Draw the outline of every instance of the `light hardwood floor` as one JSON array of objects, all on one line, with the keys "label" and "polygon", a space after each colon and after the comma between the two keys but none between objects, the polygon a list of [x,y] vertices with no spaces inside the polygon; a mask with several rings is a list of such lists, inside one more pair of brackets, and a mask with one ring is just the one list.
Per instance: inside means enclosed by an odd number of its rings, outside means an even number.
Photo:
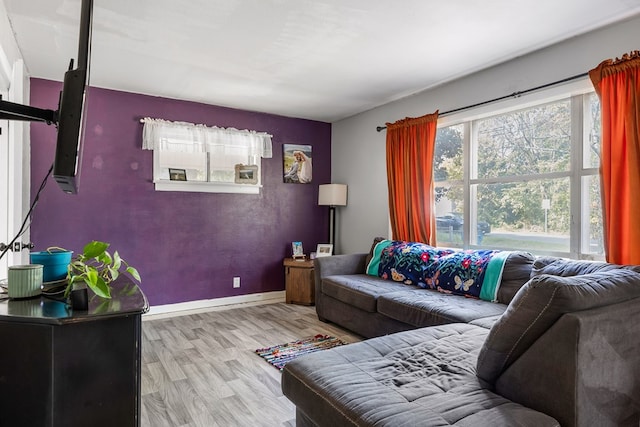
[{"label": "light hardwood floor", "polygon": [[318,334],[327,334],[336,336],[347,342],[355,342],[363,339],[332,324],[319,322],[313,307],[277,303],[226,309],[169,318],[143,321],[141,423],[143,427],[182,426],[295,426],[295,407],[282,393],[280,387],[281,372],[256,355],[254,350]]}]

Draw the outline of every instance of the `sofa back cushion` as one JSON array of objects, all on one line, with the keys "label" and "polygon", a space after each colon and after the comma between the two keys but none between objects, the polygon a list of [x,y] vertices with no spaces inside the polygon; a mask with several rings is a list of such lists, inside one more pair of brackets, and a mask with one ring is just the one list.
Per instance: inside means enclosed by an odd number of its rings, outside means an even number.
[{"label": "sofa back cushion", "polygon": [[477,375],[492,385],[502,372],[516,360],[549,328],[565,313],[579,311],[618,303],[640,296],[640,274],[630,269],[616,268],[608,270],[600,271],[578,276],[564,277],[544,274],[535,276],[518,291],[505,312],[494,324],[479,354],[477,365]]},{"label": "sofa back cushion", "polygon": [[599,271],[608,271],[621,268],[635,271],[640,273],[640,266],[634,265],[628,265],[624,266],[620,265],[603,262],[589,261],[579,261],[548,256],[536,258],[531,271],[531,277],[544,274],[548,274],[566,277],[592,273]]},{"label": "sofa back cushion", "polygon": [[501,282],[499,286],[498,295],[498,302],[505,304],[509,304],[519,289],[530,279],[535,258],[530,252],[516,251],[511,251],[504,265]]}]

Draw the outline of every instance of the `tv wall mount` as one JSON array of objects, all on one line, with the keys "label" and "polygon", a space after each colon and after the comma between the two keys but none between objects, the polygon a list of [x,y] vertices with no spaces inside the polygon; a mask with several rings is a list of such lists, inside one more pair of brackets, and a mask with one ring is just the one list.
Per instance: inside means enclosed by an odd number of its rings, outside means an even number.
[{"label": "tv wall mount", "polygon": [[4,120],[38,122],[43,122],[49,125],[53,124],[57,126],[58,120],[58,110],[43,109],[2,100],[0,96],[0,119]]}]

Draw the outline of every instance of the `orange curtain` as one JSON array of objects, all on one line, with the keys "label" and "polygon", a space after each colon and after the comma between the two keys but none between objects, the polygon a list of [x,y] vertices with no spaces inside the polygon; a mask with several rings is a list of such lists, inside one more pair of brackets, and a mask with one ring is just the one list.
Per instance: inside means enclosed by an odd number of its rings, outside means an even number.
[{"label": "orange curtain", "polygon": [[619,59],[605,61],[589,72],[590,78],[600,99],[602,115],[602,143],[600,168],[604,223],[604,240],[607,261],[619,264],[640,264],[640,227],[638,223],[640,216],[640,51],[635,51]]},{"label": "orange curtain", "polygon": [[417,118],[407,118],[391,124],[387,123],[386,151],[390,217],[393,238],[399,240],[422,242],[434,246],[436,242],[435,232],[436,228],[434,210],[433,162],[437,124],[438,110],[434,113]]}]

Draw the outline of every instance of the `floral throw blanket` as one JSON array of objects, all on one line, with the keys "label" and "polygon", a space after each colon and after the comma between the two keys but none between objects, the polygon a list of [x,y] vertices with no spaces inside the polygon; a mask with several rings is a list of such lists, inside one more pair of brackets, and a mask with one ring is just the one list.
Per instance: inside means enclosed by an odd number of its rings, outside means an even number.
[{"label": "floral throw blanket", "polygon": [[510,252],[491,250],[476,250],[458,251],[433,247],[422,243],[398,241],[383,240],[374,247],[373,256],[367,267],[367,274],[425,288],[437,290],[441,292],[471,297],[491,301],[497,301],[497,294],[505,262]]}]

